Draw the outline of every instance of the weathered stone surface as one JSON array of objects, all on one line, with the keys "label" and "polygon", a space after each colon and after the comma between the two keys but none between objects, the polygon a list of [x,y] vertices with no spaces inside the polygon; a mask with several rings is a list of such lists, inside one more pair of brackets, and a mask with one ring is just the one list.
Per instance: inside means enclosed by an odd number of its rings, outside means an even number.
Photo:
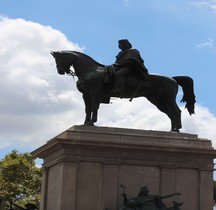
[{"label": "weathered stone surface", "polygon": [[170,199],[164,201],[167,205],[171,205],[172,200],[183,201],[182,210],[212,210],[213,194],[212,190],[213,160],[216,156],[216,152],[213,148],[210,140],[198,138],[197,135],[181,133],[175,133],[165,132],[103,127],[74,126],[54,138],[50,140],[43,146],[32,152],[35,157],[41,157],[44,161],[43,168],[44,168],[42,200],[40,210],[100,210],[107,208],[113,210],[117,210],[122,203],[120,184],[126,185],[128,189],[128,197],[132,197],[137,194],[141,186],[146,185],[150,189],[150,193],[164,195],[176,192],[181,192],[182,196]]}]

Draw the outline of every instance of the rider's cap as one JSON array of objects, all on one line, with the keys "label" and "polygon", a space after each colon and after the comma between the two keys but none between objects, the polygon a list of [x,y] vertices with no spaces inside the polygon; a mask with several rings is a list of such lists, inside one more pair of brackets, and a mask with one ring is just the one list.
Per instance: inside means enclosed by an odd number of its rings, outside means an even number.
[{"label": "rider's cap", "polygon": [[127,40],[129,39],[122,39],[117,42],[120,44],[128,44],[129,47],[132,48],[132,44]]}]

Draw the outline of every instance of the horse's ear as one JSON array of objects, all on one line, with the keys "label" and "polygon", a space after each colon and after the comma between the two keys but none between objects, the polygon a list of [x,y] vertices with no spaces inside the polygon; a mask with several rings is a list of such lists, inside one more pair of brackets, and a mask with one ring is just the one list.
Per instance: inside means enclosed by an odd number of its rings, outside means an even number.
[{"label": "horse's ear", "polygon": [[55,53],[52,51],[50,53],[55,59]]}]

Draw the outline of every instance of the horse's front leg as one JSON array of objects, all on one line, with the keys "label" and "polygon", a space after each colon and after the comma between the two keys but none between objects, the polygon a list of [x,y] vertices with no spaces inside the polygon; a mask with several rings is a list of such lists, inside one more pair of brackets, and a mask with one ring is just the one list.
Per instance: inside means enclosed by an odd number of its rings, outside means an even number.
[{"label": "horse's front leg", "polygon": [[102,97],[102,93],[98,91],[92,91],[91,95],[91,99],[92,105],[91,103],[92,111],[92,116],[91,121],[94,125],[95,122],[97,122],[98,115],[98,111],[100,104],[100,102]]},{"label": "horse's front leg", "polygon": [[97,122],[98,112],[99,107],[100,103],[96,103],[93,105],[92,116],[92,120],[91,118],[92,123],[93,123]]},{"label": "horse's front leg", "polygon": [[84,125],[88,125],[89,122],[90,124],[91,118],[91,109],[92,111],[91,104],[91,98],[90,94],[87,93],[83,93],[83,98],[85,105],[85,111],[86,115],[84,123]]}]

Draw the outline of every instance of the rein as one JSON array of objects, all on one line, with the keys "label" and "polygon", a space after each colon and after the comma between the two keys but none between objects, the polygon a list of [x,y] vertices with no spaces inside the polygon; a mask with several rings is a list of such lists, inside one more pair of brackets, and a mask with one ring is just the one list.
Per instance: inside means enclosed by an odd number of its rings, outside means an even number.
[{"label": "rein", "polygon": [[76,71],[74,71],[70,69],[69,68],[69,72],[65,72],[68,73],[66,74],[73,77],[73,78],[78,75],[74,72]]},{"label": "rein", "polygon": [[139,84],[137,88],[129,100],[131,103],[133,99],[136,95],[141,87],[143,83],[143,79],[140,79],[140,80]]}]

